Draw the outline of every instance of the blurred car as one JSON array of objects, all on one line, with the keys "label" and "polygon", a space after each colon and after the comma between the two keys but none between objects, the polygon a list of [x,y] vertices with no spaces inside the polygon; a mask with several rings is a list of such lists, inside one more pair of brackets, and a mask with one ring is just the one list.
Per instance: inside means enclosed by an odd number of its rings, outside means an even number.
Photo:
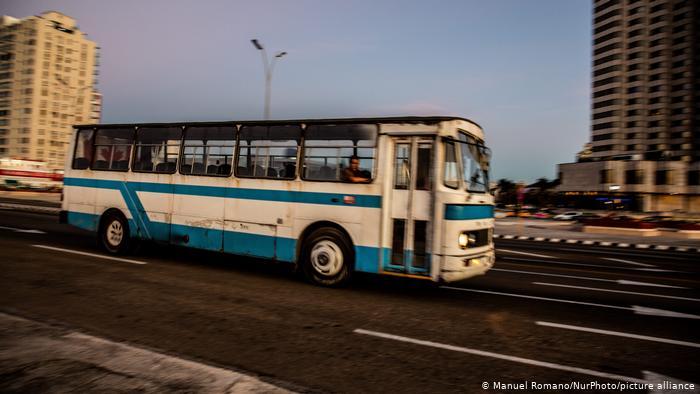
[{"label": "blurred car", "polygon": [[556,220],[574,220],[584,215],[584,213],[579,211],[568,211],[570,212],[565,212],[554,216],[553,219]]},{"label": "blurred car", "polygon": [[530,211],[526,210],[521,210],[516,213],[517,218],[518,217],[523,218],[528,218],[532,216],[532,214]]},{"label": "blurred car", "polygon": [[675,219],[671,216],[659,215],[644,217],[641,221],[645,223],[652,223],[658,228],[678,230],[700,230],[700,224],[692,221]]},{"label": "blurred car", "polygon": [[494,217],[498,219],[501,218],[511,217],[515,216],[515,212],[511,210],[505,209],[500,209],[498,208],[494,210]]},{"label": "blurred car", "polygon": [[538,211],[531,215],[535,218],[540,219],[547,219],[552,218],[552,214],[550,212],[546,211]]},{"label": "blurred car", "polygon": [[672,221],[673,217],[672,216],[662,215],[651,215],[653,216],[648,216],[643,218],[642,220],[646,222],[661,222]]},{"label": "blurred car", "polygon": [[640,220],[633,217],[621,215],[620,216],[613,215],[604,217],[592,218],[582,220],[583,224],[591,226],[614,227],[639,229],[653,229],[657,227],[656,224]]},{"label": "blurred car", "polygon": [[603,217],[602,216],[597,214],[585,212],[573,219],[579,222],[583,222],[589,220],[599,219]]}]

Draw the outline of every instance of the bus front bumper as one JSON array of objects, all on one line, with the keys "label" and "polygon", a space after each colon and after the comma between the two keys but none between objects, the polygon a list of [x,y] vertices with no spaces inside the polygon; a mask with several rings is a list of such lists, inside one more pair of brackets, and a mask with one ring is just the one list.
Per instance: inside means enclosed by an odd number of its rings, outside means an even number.
[{"label": "bus front bumper", "polygon": [[440,274],[441,280],[445,282],[453,282],[485,274],[488,270],[492,268],[495,262],[495,254],[493,248],[489,251],[484,253],[459,256],[443,256],[443,262]]}]

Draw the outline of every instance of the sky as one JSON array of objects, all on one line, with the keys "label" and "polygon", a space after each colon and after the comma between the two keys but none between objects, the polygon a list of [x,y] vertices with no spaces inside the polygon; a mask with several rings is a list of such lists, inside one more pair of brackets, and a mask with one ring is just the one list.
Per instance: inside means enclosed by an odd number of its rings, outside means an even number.
[{"label": "sky", "polygon": [[53,9],[75,18],[80,29],[100,46],[101,61],[98,88],[103,95],[102,123],[162,122],[263,119],[264,77],[261,55],[249,41],[256,37],[270,53],[289,52],[275,66],[272,87],[271,118],[280,119],[419,115],[451,115],[469,118],[482,126],[493,155],[491,178],[532,181],[540,177],[556,178],[556,163],[571,162],[589,137],[590,89],[591,0],[402,0],[261,0],[257,1],[213,0],[2,0],[0,14],[21,18]]}]

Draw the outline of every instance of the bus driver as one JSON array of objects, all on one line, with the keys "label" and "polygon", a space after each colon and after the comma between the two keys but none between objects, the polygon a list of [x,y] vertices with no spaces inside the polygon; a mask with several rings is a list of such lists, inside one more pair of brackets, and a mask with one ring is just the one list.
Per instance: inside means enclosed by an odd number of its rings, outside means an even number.
[{"label": "bus driver", "polygon": [[363,182],[369,182],[370,179],[367,177],[365,172],[359,169],[359,160],[358,156],[354,155],[350,159],[350,165],[343,170],[342,175],[342,180],[346,182],[360,183]]}]

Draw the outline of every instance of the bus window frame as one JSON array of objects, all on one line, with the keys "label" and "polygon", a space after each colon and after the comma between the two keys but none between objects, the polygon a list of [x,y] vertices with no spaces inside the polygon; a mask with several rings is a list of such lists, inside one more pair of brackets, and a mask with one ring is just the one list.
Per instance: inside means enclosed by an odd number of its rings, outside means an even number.
[{"label": "bus window frame", "polygon": [[[180,157],[183,140],[184,131],[185,125],[171,126],[160,126],[162,125],[154,126],[147,125],[145,126],[136,126],[134,132],[134,138],[132,144],[132,150],[130,164],[130,168],[131,172],[138,173],[150,174],[163,175],[172,175],[178,173],[179,169]],[[135,165],[137,146],[138,146],[137,141],[139,135],[138,133],[140,129],[145,128],[152,128],[150,129],[159,128],[172,128],[176,127],[180,129],[180,141],[178,145],[178,150],[177,161],[175,165],[174,171],[164,172],[150,171],[138,170],[134,169]],[[154,146],[154,144],[147,144],[143,146]]]},{"label": "bus window frame", "polygon": [[[97,132],[97,127],[86,127],[84,128],[76,128],[76,131],[74,141],[73,140],[74,146],[73,153],[70,159],[71,163],[71,170],[82,171],[88,170],[92,170],[92,165],[94,153],[94,145],[95,135]],[[85,130],[92,130],[93,133],[90,139],[90,144],[92,148],[91,150],[92,152],[91,156],[89,159],[88,164],[86,168],[75,168],[75,157],[77,150],[78,144],[78,140],[80,133]]]},{"label": "bus window frame", "polygon": [[[455,143],[455,139],[450,136],[443,136],[441,140],[444,148],[444,153],[440,167],[441,176],[442,184],[443,186],[452,190],[462,190],[463,178],[461,159],[457,150],[457,146]],[[458,174],[457,181],[457,185],[453,187],[447,184],[445,174],[445,168],[448,144],[452,146],[455,158],[455,162],[457,165],[457,170]]]},{"label": "bus window frame", "polygon": [[[246,179],[256,179],[282,181],[296,181],[299,177],[299,168],[300,152],[303,146],[303,142],[305,127],[301,124],[296,123],[274,124],[257,123],[253,124],[243,124],[237,127],[237,131],[236,148],[234,152],[234,156],[235,164],[232,169],[232,174],[235,178]],[[239,175],[238,172],[241,143],[241,132],[244,127],[259,127],[262,126],[266,127],[281,126],[298,126],[300,130],[299,139],[297,140],[296,161],[294,177],[290,178],[286,178],[260,177],[252,175]],[[252,145],[245,146],[248,148],[254,147]]]},{"label": "bus window frame", "polygon": [[[93,171],[118,172],[131,172],[131,169],[133,162],[135,147],[136,135],[136,131],[137,127],[133,125],[132,135],[133,135],[130,152],[129,153],[128,164],[126,169],[97,168],[93,168],[94,156],[97,153],[95,144],[97,135],[99,129],[119,129],[124,128],[128,129],[128,127],[93,127],[94,133],[92,140],[93,156],[90,162],[90,170]],[[122,144],[121,146],[126,146],[126,144]]]},{"label": "bus window frame", "polygon": [[467,182],[464,178],[463,160],[462,151],[464,145],[472,145],[478,148],[482,148],[488,151],[488,163],[490,168],[491,158],[491,149],[487,147],[484,140],[478,138],[464,129],[458,129],[458,133],[464,135],[468,138],[471,137],[475,142],[462,141],[458,138],[453,139],[454,142],[459,143],[459,151],[458,160],[461,171],[461,181],[465,190],[470,193],[481,194],[491,194],[489,186],[489,179],[488,170],[483,170],[481,163],[479,163],[480,169],[484,174],[486,184],[481,184],[484,188],[484,190],[480,190],[470,189],[471,182]]},{"label": "bus window frame", "polygon": [[[373,158],[372,157],[373,162],[371,174],[372,176],[367,182],[356,182],[337,180],[320,180],[308,179],[304,176],[299,165],[297,169],[300,179],[306,182],[321,182],[328,183],[368,185],[374,183],[376,179],[376,174],[378,163],[378,158],[379,152],[378,147],[380,135],[380,124],[378,123],[356,122],[346,124],[359,124],[372,125],[376,127],[375,132],[374,145],[370,148],[374,149],[375,154]],[[303,132],[300,149],[300,159],[303,160],[305,156],[305,152],[306,128],[310,125],[314,125],[318,126],[325,125],[337,125],[333,123],[310,123],[305,125]],[[365,149],[369,147],[361,147]],[[356,146],[351,148],[357,148]]]},{"label": "bus window frame", "polygon": [[225,178],[235,177],[235,168],[237,164],[237,152],[239,141],[239,130],[240,128],[238,124],[231,125],[235,131],[235,136],[234,140],[235,144],[233,152],[233,159],[231,165],[231,171],[227,174],[192,174],[182,173],[180,170],[183,162],[184,162],[183,158],[185,143],[186,129],[200,127],[227,127],[228,125],[199,126],[186,125],[182,126],[182,133],[179,156],[176,170],[176,174],[187,176]]}]

